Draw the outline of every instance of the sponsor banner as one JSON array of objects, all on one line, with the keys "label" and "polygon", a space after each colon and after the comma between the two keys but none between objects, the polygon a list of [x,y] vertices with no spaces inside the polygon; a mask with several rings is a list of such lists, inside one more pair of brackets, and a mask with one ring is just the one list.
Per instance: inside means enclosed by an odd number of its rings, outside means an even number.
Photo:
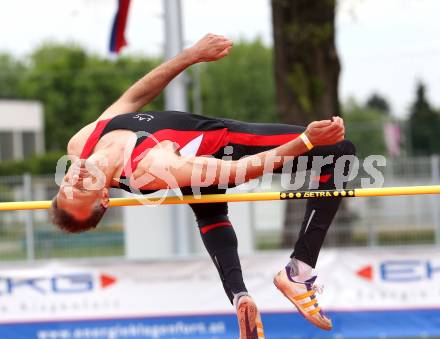
[{"label": "sponsor banner", "polygon": [[[64,262],[9,268],[0,266],[0,338],[166,338],[172,337],[217,338],[237,337],[238,333],[234,311],[226,297],[213,264],[207,259],[137,262],[128,261],[84,264]],[[318,283],[325,285],[324,293],[318,297],[321,305],[334,319],[334,330],[328,334],[355,337],[353,333],[360,333],[358,337],[380,335],[395,336],[440,335],[440,248],[400,249],[327,250],[322,252],[318,265]],[[267,338],[289,338],[325,337],[325,333],[308,324],[272,284],[273,277],[285,264],[289,256],[288,251],[243,256],[242,264],[246,285],[262,311]]]},{"label": "sponsor banner", "polygon": [[4,338],[33,338],[44,339],[73,338],[77,339],[94,338],[109,338],[113,339],[124,338],[174,338],[178,337],[195,338],[223,338],[233,333],[238,337],[237,325],[235,319],[231,316],[203,316],[183,317],[138,318],[85,321],[55,322],[32,323],[9,325],[5,325],[0,328],[0,335]]},{"label": "sponsor banner", "polygon": [[321,259],[319,263],[320,281],[329,287],[321,298],[323,303],[329,308],[336,310],[364,310],[425,309],[440,308],[440,248],[415,248],[413,249],[373,249],[329,251]]},{"label": "sponsor banner", "polygon": [[[210,338],[235,339],[239,336],[236,317],[231,315],[206,315],[163,317],[151,317],[123,319],[119,318],[82,321],[60,321],[10,324],[0,325],[0,337],[11,339],[63,339],[108,338],[113,339],[136,338],[183,338],[206,339]],[[397,311],[389,312],[385,311],[355,312],[329,312],[329,316],[334,320],[334,327],[332,331],[322,331],[309,324],[297,314],[287,313],[262,313],[266,339],[270,339],[351,338],[431,338],[440,336],[440,311],[434,311],[420,310],[416,311]]]}]

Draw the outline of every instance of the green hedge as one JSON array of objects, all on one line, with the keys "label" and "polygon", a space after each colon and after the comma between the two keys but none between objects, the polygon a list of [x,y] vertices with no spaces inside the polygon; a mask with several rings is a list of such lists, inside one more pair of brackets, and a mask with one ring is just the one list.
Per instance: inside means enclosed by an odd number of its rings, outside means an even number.
[{"label": "green hedge", "polygon": [[51,152],[41,155],[37,156],[33,156],[21,161],[6,161],[0,163],[0,176],[21,175],[25,173],[29,173],[34,175],[38,175],[51,174],[55,173],[57,161],[65,154],[59,151],[57,152]]}]

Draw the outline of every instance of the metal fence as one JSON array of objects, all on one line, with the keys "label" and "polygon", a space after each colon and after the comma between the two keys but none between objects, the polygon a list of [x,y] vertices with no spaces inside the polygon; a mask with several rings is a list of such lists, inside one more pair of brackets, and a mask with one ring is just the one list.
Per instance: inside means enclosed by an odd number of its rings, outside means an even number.
[{"label": "metal fence", "polygon": [[[110,209],[103,219],[99,228],[90,232],[81,234],[66,234],[56,229],[50,222],[50,218],[48,210],[24,211],[7,211],[0,213],[0,260],[27,260],[57,258],[72,258],[102,256],[121,256],[124,252],[124,239],[122,223],[122,215],[118,209]],[[25,176],[0,177],[0,201],[45,200],[51,200],[58,190],[53,176]],[[114,197],[119,192],[112,192]]]},{"label": "metal fence", "polygon": [[[440,197],[436,195],[422,196],[376,197],[349,199],[345,199],[327,235],[324,245],[331,247],[362,246],[395,246],[434,244],[440,244]],[[304,214],[305,201],[281,202],[267,202],[257,203],[259,208],[254,208],[256,215],[256,242],[260,249],[279,248],[286,244],[285,237],[291,237],[290,244],[295,242]],[[383,169],[384,180],[384,186],[408,186],[440,184],[439,166],[439,159],[437,155],[430,157],[404,158],[387,159],[386,165]],[[284,224],[286,204],[295,203],[295,214],[287,226]],[[369,176],[361,170],[355,180],[351,183],[351,187],[360,187],[360,179]]]},{"label": "metal fence", "polygon": [[[327,236],[325,246],[331,247],[362,246],[440,244],[440,196],[403,196],[401,197],[381,197],[346,199]],[[91,257],[124,256],[124,236],[122,211],[119,207],[108,210],[98,229],[82,234],[75,235],[62,233],[50,223],[48,211],[9,211],[0,213],[0,261]],[[257,249],[277,249],[286,244],[285,238],[290,236],[293,243],[299,230],[304,212],[303,201],[277,202],[255,202],[251,211],[255,231],[254,236]],[[383,171],[386,186],[403,186],[440,184],[438,156],[420,158],[404,158],[388,159]],[[0,201],[49,200],[54,196],[57,190],[53,176],[42,176],[32,177],[26,176],[0,177]],[[286,203],[294,203],[296,212],[287,228],[284,224]],[[366,177],[361,171],[352,186],[359,186],[359,178]],[[117,196],[121,192],[113,191],[112,196]]]}]

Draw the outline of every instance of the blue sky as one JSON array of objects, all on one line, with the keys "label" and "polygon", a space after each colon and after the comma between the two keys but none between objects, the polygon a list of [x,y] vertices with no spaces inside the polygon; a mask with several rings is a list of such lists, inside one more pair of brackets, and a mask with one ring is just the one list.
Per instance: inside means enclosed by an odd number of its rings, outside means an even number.
[{"label": "blue sky", "polygon": [[[339,0],[337,19],[337,45],[343,68],[340,87],[343,101],[352,96],[362,102],[374,91],[378,91],[388,98],[396,115],[404,117],[414,96],[414,91],[417,80],[423,80],[428,86],[428,96],[435,106],[440,107],[440,21],[437,17],[440,12],[440,0]],[[106,55],[111,23],[116,5],[116,0],[16,0],[12,1],[0,0],[2,10],[0,14],[0,50],[23,57],[44,41],[76,42],[97,53]],[[272,44],[270,0],[183,0],[185,42],[191,43],[208,32],[223,34],[235,40],[259,36],[268,44]],[[163,8],[161,0],[133,0],[127,30],[127,38],[130,45],[123,52],[129,54],[138,53],[156,55],[163,51]]]}]

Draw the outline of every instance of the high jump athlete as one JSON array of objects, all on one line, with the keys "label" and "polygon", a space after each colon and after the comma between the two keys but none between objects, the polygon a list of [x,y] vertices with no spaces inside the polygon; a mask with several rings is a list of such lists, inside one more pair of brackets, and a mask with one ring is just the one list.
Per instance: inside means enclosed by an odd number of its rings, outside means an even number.
[{"label": "high jump athlete", "polygon": [[[183,112],[166,111],[162,112],[137,112],[156,98],[170,81],[194,63],[214,61],[227,56],[232,47],[232,42],[225,37],[208,34],[191,47],[184,50],[172,59],[161,64],[135,83],[115,102],[100,115],[97,120],[84,127],[73,136],[67,146],[68,156],[79,159],[68,170],[52,205],[52,220],[58,227],[67,232],[80,232],[95,228],[108,207],[110,187],[145,193],[168,188],[180,188],[184,194],[192,194],[194,186],[203,193],[225,193],[225,187],[242,183],[266,173],[268,160],[272,165],[270,171],[279,169],[289,160],[292,164],[292,173],[296,173],[298,163],[293,157],[304,155],[310,159],[307,166],[311,167],[311,157],[333,155],[335,160],[322,168],[318,189],[335,189],[335,161],[339,156],[355,154],[353,143],[344,139],[344,127],[342,119],[335,117],[331,120],[315,121],[304,127],[279,124],[261,124],[206,117]],[[308,201],[298,240],[288,263],[274,278],[275,285],[298,309],[304,317],[317,326],[328,330],[332,328],[331,320],[325,315],[318,304],[312,272],[327,231],[340,204],[340,199],[312,199]],[[190,204],[195,215],[203,242],[217,269],[227,296],[236,309],[240,330],[240,338],[264,338],[263,329],[258,309],[249,294],[244,283],[237,248],[237,238],[228,216],[228,203]],[[223,154],[230,154],[233,159],[221,160]],[[100,186],[89,184],[92,182],[101,182]]]}]

